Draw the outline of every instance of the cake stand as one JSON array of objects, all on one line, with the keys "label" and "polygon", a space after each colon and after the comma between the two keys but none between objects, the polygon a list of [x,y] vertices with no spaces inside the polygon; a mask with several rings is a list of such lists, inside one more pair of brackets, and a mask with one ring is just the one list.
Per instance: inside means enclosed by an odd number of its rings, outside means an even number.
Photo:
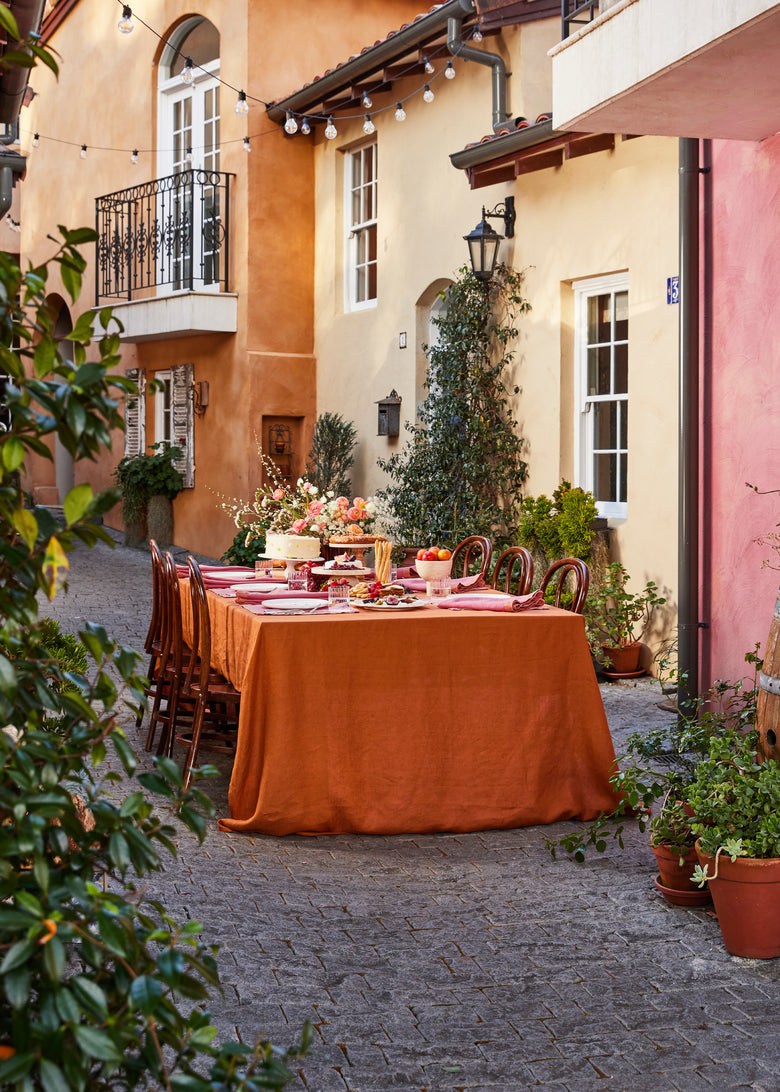
[{"label": "cake stand", "polygon": [[311,562],[318,562],[323,560],[323,557],[309,558],[286,558],[261,554],[260,557],[265,560],[280,561],[285,562],[286,568],[285,577],[288,583],[292,574],[294,573],[296,565]]}]

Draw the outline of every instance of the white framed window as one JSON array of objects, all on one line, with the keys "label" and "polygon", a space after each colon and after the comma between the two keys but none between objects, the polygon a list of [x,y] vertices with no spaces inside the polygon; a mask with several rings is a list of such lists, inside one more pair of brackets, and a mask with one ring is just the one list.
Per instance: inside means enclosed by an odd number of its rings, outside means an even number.
[{"label": "white framed window", "polygon": [[[192,171],[215,172],[220,171],[220,134],[219,33],[208,20],[197,16],[181,26],[163,53],[159,67],[158,102],[157,174],[160,179]],[[172,291],[187,289],[193,276],[199,290],[220,290],[219,248],[222,214],[219,188],[198,182],[197,186],[184,185],[160,196],[160,218],[163,223],[192,224],[192,246],[177,243],[173,256]],[[188,56],[192,62],[192,79],[188,84],[182,77]]]},{"label": "white framed window", "polygon": [[577,478],[581,486],[594,494],[600,515],[609,518],[625,518],[627,513],[628,435],[628,272],[574,282],[575,304],[575,383],[578,394],[575,426],[578,461]]},{"label": "white framed window", "polygon": [[362,146],[348,153],[345,164],[345,218],[346,240],[345,267],[345,310],[357,310],[376,305],[377,297],[377,144],[373,142]]}]

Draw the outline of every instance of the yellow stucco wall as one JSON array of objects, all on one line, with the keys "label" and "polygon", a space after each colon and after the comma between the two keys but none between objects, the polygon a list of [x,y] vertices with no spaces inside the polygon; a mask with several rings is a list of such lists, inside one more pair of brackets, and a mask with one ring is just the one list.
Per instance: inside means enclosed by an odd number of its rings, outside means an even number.
[{"label": "yellow stucco wall", "polygon": [[[515,182],[470,191],[466,174],[453,168],[448,156],[491,131],[491,72],[485,67],[456,60],[457,78],[434,81],[435,102],[426,105],[418,94],[405,103],[406,122],[394,121],[394,101],[412,93],[420,81],[394,85],[391,102],[380,97],[373,105],[392,108],[374,117],[378,150],[378,301],[372,309],[344,312],[343,154],[366,140],[359,121],[337,122],[338,138],[318,141],[316,159],[315,347],[318,361],[317,412],[336,411],[356,424],[360,439],[354,477],[355,490],[365,495],[385,484],[376,460],[404,446],[404,429],[397,441],[377,436],[377,401],[395,388],[402,397],[402,420],[413,420],[422,340],[427,339],[427,305],[468,258],[463,236],[478,223],[481,211],[513,193],[517,207],[516,238],[502,244],[501,259],[526,273],[526,292],[533,309],[521,323],[513,379],[522,389],[512,406],[527,444],[529,494],[548,493],[574,473],[573,334],[573,280],[628,270],[630,280],[629,453],[628,518],[614,526],[614,551],[637,583],[653,578],[674,597],[676,580],[677,308],[666,304],[666,279],[677,267],[677,143],[669,138],[615,139],[615,149],[568,160],[563,166],[520,176]],[[517,28],[503,36],[501,48],[510,69],[510,112],[534,120],[550,103],[548,50],[559,29],[552,20]],[[399,348],[399,333],[406,332],[408,348]],[[496,40],[487,38],[482,46],[497,50]]]}]

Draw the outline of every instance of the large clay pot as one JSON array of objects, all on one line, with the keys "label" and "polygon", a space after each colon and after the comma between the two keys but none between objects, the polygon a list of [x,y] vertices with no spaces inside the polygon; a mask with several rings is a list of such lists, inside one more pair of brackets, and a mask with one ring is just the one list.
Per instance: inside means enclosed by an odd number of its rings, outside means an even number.
[{"label": "large clay pot", "polygon": [[[780,956],[780,858],[737,858],[732,862],[730,858],[721,853],[717,863],[717,877],[708,881],[725,946],[731,954],[742,957],[766,959]],[[706,866],[710,877],[715,871],[715,860],[703,853],[698,841],[695,848],[701,865]]]},{"label": "large clay pot", "polygon": [[691,878],[693,870],[698,862],[697,854],[693,846],[689,846],[683,858],[683,865],[680,864],[680,851],[664,843],[650,846],[655,857],[661,882],[667,888],[678,890],[699,890]]},{"label": "large clay pot", "polygon": [[148,537],[154,539],[160,547],[167,546],[173,543],[173,504],[169,498],[160,495],[156,495],[149,498],[147,505],[147,527]]},{"label": "large clay pot", "polygon": [[639,671],[639,661],[642,647],[641,642],[634,642],[630,644],[619,647],[602,646],[604,656],[608,658],[610,662],[605,664],[603,673],[609,677],[629,676],[636,675]]}]

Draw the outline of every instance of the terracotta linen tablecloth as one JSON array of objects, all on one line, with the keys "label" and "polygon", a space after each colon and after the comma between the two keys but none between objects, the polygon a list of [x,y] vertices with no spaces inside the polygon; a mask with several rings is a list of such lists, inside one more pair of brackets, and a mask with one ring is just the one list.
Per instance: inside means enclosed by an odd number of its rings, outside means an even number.
[{"label": "terracotta linen tablecloth", "polygon": [[[252,615],[234,602],[209,594],[213,648],[212,662],[242,693],[237,749],[229,792],[230,818],[219,819],[222,830],[280,835],[358,832],[384,834],[513,828],[571,818],[590,819],[615,805],[608,779],[615,755],[587,645],[583,617],[555,609],[516,614],[425,609],[389,615],[370,612],[337,615],[272,617]],[[185,629],[189,621],[185,594]]]}]

